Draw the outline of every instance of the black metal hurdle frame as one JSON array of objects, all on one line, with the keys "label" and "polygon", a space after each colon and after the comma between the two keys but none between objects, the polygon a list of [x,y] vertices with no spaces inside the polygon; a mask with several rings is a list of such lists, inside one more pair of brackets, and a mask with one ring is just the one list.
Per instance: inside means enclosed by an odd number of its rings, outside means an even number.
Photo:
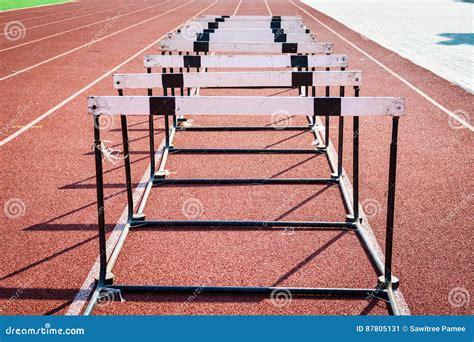
[{"label": "black metal hurdle frame", "polygon": [[[134,213],[133,194],[127,116],[121,114],[122,137],[128,208],[128,220],[109,259],[107,261],[104,200],[104,185],[102,171],[102,143],[100,135],[100,115],[94,115],[94,145],[97,189],[100,263],[99,275],[96,288],[84,313],[91,314],[100,296],[109,291],[140,292],[193,292],[198,290],[202,293],[215,293],[270,294],[274,291],[282,290],[289,291],[293,295],[335,296],[357,298],[379,298],[387,302],[391,314],[400,314],[393,292],[398,286],[398,279],[392,275],[392,265],[397,149],[399,117],[393,116],[390,151],[386,231],[385,262],[381,261],[362,228],[359,204],[359,116],[353,116],[353,189],[352,202],[343,180],[342,168],[343,146],[343,130],[344,118],[339,116],[339,140],[337,165],[330,159],[327,149],[297,150],[216,149],[195,149],[191,150],[175,149],[172,145],[174,135],[180,129],[174,124],[177,118],[173,117],[173,125],[169,124],[170,114],[164,113],[165,128],[165,142],[162,151],[156,152],[161,156],[157,173],[155,151],[153,115],[149,115],[150,139],[150,177],[143,195],[138,204],[138,210]],[[377,286],[373,288],[252,287],[228,286],[221,287],[207,286],[113,285],[112,271],[130,229],[137,228],[156,227],[160,226],[171,227],[189,226],[200,227],[212,226],[267,229],[273,227],[313,228],[317,230],[350,230],[356,233],[379,277]],[[331,184],[339,187],[347,213],[346,222],[320,222],[310,221],[306,222],[284,221],[167,221],[145,220],[144,209],[152,188],[160,185],[183,184],[221,184]],[[165,164],[170,153],[325,153],[332,172],[331,178],[321,179],[195,179],[173,180],[165,179]],[[167,97],[169,89],[174,97],[176,87],[165,87],[162,94]],[[228,130],[244,130],[244,127],[222,127]],[[312,129],[315,139],[321,139],[320,132]],[[360,87],[354,87],[354,96],[360,96]],[[309,124],[314,126],[316,118],[308,118]],[[340,97],[345,95],[345,87],[340,87]],[[147,90],[148,96],[153,96],[152,88]],[[307,87],[306,91],[300,90],[304,95],[309,96]],[[123,96],[123,89],[118,89],[119,96]],[[325,147],[329,146],[330,140],[325,140]],[[260,130],[251,126],[249,130]],[[182,96],[185,91],[180,87]]]}]

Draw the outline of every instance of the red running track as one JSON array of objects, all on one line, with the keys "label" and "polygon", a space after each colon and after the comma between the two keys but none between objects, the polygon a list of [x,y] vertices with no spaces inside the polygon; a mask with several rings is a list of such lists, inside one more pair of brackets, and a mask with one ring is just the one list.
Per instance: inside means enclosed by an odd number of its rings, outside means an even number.
[{"label": "red running track", "polygon": [[[6,212],[1,217],[0,309],[2,314],[65,314],[97,258],[97,237],[91,119],[85,111],[85,96],[114,94],[108,71],[142,72],[142,54],[158,52],[156,45],[142,51],[167,32],[213,3],[203,14],[269,14],[268,7],[274,15],[303,15],[306,24],[323,41],[333,41],[336,52],[350,55],[350,69],[364,71],[363,96],[407,96],[409,114],[401,121],[394,271],[401,280],[401,290],[413,314],[472,314],[472,303],[456,308],[447,299],[452,288],[472,289],[472,132],[454,124],[446,114],[367,56],[371,56],[451,111],[472,112],[472,96],[436,76],[372,42],[367,41],[338,22],[302,4],[283,1],[265,1],[195,1],[183,7],[184,2],[173,1],[119,18],[92,47],[77,48],[91,41],[104,27],[102,23],[1,53],[1,78],[31,66],[36,66],[0,82],[2,117],[1,116],[2,203],[19,203],[21,216]],[[197,283],[259,285],[373,286],[375,274],[356,238],[351,234],[298,231],[291,235],[278,231],[241,232],[237,231],[134,231],[129,237],[115,269],[118,282],[161,282],[170,284]],[[342,215],[341,202],[335,189],[314,186],[302,187],[269,186],[265,187],[189,188],[167,188],[153,193],[147,208],[148,216],[163,217],[163,212],[179,217],[182,202],[189,198],[201,200],[204,218],[308,218],[316,215],[331,218]],[[274,306],[267,297],[200,296],[190,302],[186,296],[127,296],[127,302],[98,307],[97,314],[387,314],[384,303],[373,301],[295,299],[283,308]],[[326,172],[324,160],[299,156],[244,156],[227,156],[172,156],[168,165],[172,177],[209,176],[317,176]],[[389,121],[381,119],[362,119],[361,197],[367,212],[374,203],[370,223],[381,246],[384,242],[385,195],[387,180]],[[25,38],[14,43],[2,41],[1,49],[105,19],[112,13],[92,14],[107,9],[92,0],[79,3],[9,12],[0,15],[0,22],[36,17],[25,22],[25,26],[47,24],[52,17],[38,17],[71,10],[53,20],[88,14],[83,18],[26,30]],[[112,231],[124,208],[125,200],[122,164],[106,163],[106,208],[108,229]],[[146,168],[147,133],[145,119],[133,119],[131,128],[133,173],[134,182],[138,182]],[[311,144],[311,136],[277,132],[247,136],[247,145],[303,148]],[[175,137],[178,146],[224,145],[243,146],[242,136],[222,134],[186,133]],[[120,149],[119,122],[112,122],[105,135],[110,145]],[[122,1],[109,6],[116,7],[131,3],[122,14],[153,5],[136,1]],[[42,119],[19,135],[12,135],[43,114]],[[162,140],[163,131],[157,128],[156,141]],[[348,123],[346,137],[351,136]]]}]

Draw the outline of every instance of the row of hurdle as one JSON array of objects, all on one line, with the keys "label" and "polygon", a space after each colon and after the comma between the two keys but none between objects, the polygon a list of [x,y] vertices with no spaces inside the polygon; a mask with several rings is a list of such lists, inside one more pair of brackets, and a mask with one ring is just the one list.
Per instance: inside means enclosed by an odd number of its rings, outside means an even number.
[{"label": "row of hurdle", "polygon": [[[146,73],[113,75],[113,84],[118,96],[93,96],[88,98],[88,111],[94,119],[94,143],[97,191],[100,268],[96,287],[84,314],[90,314],[101,297],[110,293],[141,292],[145,293],[182,292],[249,294],[270,295],[276,291],[289,291],[292,295],[304,297],[377,298],[385,301],[390,314],[400,314],[395,298],[399,280],[392,274],[392,261],[397,155],[397,143],[399,119],[405,112],[405,99],[397,97],[361,97],[362,72],[347,70],[350,61],[346,55],[333,53],[333,44],[319,41],[317,32],[310,32],[300,16],[225,16],[207,15],[195,18],[159,42],[160,54],[143,56]],[[187,227],[204,228],[237,227],[241,229],[275,229],[282,228],[324,230],[350,230],[356,233],[378,275],[372,288],[347,288],[215,286],[208,284],[183,285],[153,284],[148,285],[116,284],[113,277],[113,269],[130,230],[158,227],[177,229]],[[339,186],[347,216],[336,222],[313,221],[173,220],[161,220],[147,217],[145,211],[148,198],[154,188],[173,184],[200,185],[250,184],[255,186],[270,184],[331,184]],[[234,179],[212,178],[169,178],[165,167],[169,156],[175,154],[324,154],[332,171],[326,178],[243,178]],[[392,121],[390,152],[385,251],[383,261],[362,226],[359,199],[359,120],[360,116],[389,116]],[[302,116],[308,124],[279,127],[279,130],[302,131],[312,135],[317,143],[305,149],[247,148],[223,147],[215,148],[181,148],[173,143],[175,135],[193,131],[257,132],[271,130],[278,134],[273,125],[259,126],[219,126],[199,125],[199,116],[270,116],[278,111],[290,116]],[[128,210],[128,220],[115,247],[107,254],[106,243],[103,168],[103,154],[100,117],[105,115],[120,116]],[[129,133],[127,119],[131,115],[148,116],[150,174],[144,193],[138,203],[134,203]],[[344,183],[346,175],[343,171],[344,143],[344,122],[347,116],[352,118],[352,192]],[[255,96],[200,96],[200,89],[255,89]],[[337,158],[330,158],[330,124],[337,117],[338,131]],[[161,149],[156,148],[154,120],[157,116],[163,118],[165,137]],[[265,88],[294,89],[294,96],[258,96],[258,90]],[[126,91],[141,89],[147,96],[127,96]],[[338,94],[330,94],[333,89],[339,89]]]}]

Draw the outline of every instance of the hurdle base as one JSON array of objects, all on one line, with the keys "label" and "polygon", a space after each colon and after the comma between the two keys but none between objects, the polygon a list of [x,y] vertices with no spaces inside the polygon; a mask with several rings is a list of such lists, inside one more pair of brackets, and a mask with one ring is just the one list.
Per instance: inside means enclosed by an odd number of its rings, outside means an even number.
[{"label": "hurdle base", "polygon": [[324,154],[325,152],[313,149],[259,149],[237,148],[174,148],[170,147],[169,152],[171,154]]},{"label": "hurdle base", "polygon": [[[104,285],[113,285],[115,276],[112,272],[108,271],[106,274],[105,278]],[[97,284],[99,280],[99,276],[98,273],[95,277],[95,280],[96,284]]]},{"label": "hurdle base", "polygon": [[154,285],[115,285],[102,288],[104,289],[112,289],[121,291],[121,293],[155,293],[159,292],[174,293],[191,293],[228,294],[240,295],[244,294],[252,294],[269,295],[281,293],[286,293],[291,296],[295,295],[308,296],[333,296],[357,298],[365,299],[369,297],[377,297],[387,300],[388,296],[385,289],[371,288],[322,288],[300,287],[261,287],[239,286],[176,286]]},{"label": "hurdle base", "polygon": [[134,221],[144,221],[146,217],[147,216],[143,213],[135,213],[137,214],[133,214],[132,219]]},{"label": "hurdle base", "polygon": [[362,217],[358,217],[360,218],[358,220],[353,217],[355,216],[351,215],[346,215],[346,220],[349,222],[354,222],[352,223],[359,221],[357,222],[362,223],[363,219],[362,221]]},{"label": "hurdle base", "polygon": [[194,227],[196,229],[214,229],[223,230],[227,228],[234,230],[239,229],[246,230],[258,228],[259,230],[275,228],[286,228],[291,227],[295,229],[329,230],[357,231],[357,227],[354,223],[348,222],[333,222],[311,221],[250,221],[228,220],[198,220],[194,221],[158,220],[145,220],[136,222],[132,221],[131,224],[130,229],[145,229],[168,228],[172,227],[175,229],[190,227]]},{"label": "hurdle base", "polygon": [[[381,287],[385,288],[387,287],[387,283],[385,281],[385,277],[386,276],[382,275],[378,277],[378,286]],[[399,288],[399,279],[396,277],[392,275],[391,278],[392,279],[391,284],[393,289],[395,290]]]}]

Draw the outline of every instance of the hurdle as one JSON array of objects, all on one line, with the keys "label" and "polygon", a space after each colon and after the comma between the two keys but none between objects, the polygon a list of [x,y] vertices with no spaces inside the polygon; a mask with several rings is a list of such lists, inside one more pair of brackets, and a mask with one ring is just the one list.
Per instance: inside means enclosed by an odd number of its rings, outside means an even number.
[{"label": "hurdle", "polygon": [[235,21],[227,22],[205,21],[192,21],[185,24],[182,28],[191,27],[200,27],[210,29],[226,28],[227,29],[238,29],[242,28],[261,29],[267,28],[272,29],[282,29],[287,30],[296,29],[305,30],[306,28],[303,24],[298,22],[292,21],[285,22],[277,21]]},{"label": "hurdle", "polygon": [[292,21],[290,20],[298,21],[302,22],[303,20],[301,16],[263,16],[241,15],[243,16],[237,15],[231,15],[233,16],[225,15],[202,15],[193,20],[199,20],[203,19],[207,20],[228,21],[280,21],[285,20]]},{"label": "hurdle", "polygon": [[[399,118],[405,114],[405,99],[396,97],[360,97],[361,71],[345,71],[349,59],[344,55],[332,55],[332,44],[317,42],[299,42],[276,41],[276,36],[284,33],[286,38],[300,38],[304,40],[315,37],[304,26],[300,17],[260,16],[202,16],[187,24],[159,44],[163,54],[145,56],[146,74],[117,74],[113,76],[113,85],[119,96],[89,97],[88,110],[94,120],[94,148],[97,190],[97,211],[99,227],[99,272],[96,287],[84,314],[91,314],[99,298],[111,292],[187,292],[241,294],[270,294],[276,291],[288,291],[294,295],[352,298],[364,299],[377,297],[385,301],[391,314],[400,314],[393,292],[398,288],[399,281],[392,273],[392,265],[398,132]],[[373,288],[349,288],[214,286],[207,284],[170,286],[165,284],[134,285],[130,284],[114,284],[112,271],[130,230],[144,230],[168,227],[176,230],[193,228],[198,230],[216,225],[219,229],[268,230],[285,227],[319,231],[335,230],[355,232],[377,274],[377,285]],[[331,222],[312,220],[308,221],[218,220],[163,220],[145,217],[145,207],[152,190],[157,187],[180,185],[220,186],[227,184],[242,184],[262,186],[270,184],[322,184],[339,188],[346,215],[342,219]],[[254,116],[270,115],[282,111],[291,116],[307,117],[309,125],[290,129],[305,129],[321,142],[322,134],[315,126],[317,116],[326,116],[325,145],[309,149],[176,148],[172,143],[176,132],[190,130],[243,130],[255,131],[274,128],[256,126],[244,127],[188,127],[181,129],[175,125],[176,118],[185,115],[203,116],[208,115],[231,117],[235,115]],[[325,154],[331,174],[322,178],[177,178],[167,178],[165,166],[169,155],[184,153],[221,153],[225,154],[244,153],[284,153]],[[359,118],[363,116],[389,116],[392,121],[390,152],[386,231],[385,258],[382,262],[362,228],[359,210]],[[106,253],[105,219],[100,118],[104,116],[121,116],[122,139],[128,210],[127,221],[109,259]],[[127,117],[136,115],[149,117],[150,141],[149,154],[151,169],[150,177],[136,210],[132,190],[130,152]],[[299,96],[274,97],[204,96],[190,96],[189,88],[278,88],[299,89]],[[344,182],[346,175],[342,175],[344,119],[347,115],[353,117],[352,138],[352,174],[353,190],[350,196]],[[326,149],[329,143],[329,120],[331,116],[339,118],[339,142],[336,165],[329,156]],[[153,117],[163,117],[165,137],[162,151],[155,151]],[[243,69],[268,68],[292,69],[294,71],[190,72],[191,68]],[[252,35],[262,35],[266,41],[232,41],[237,34],[253,39]],[[125,96],[124,91],[130,89],[147,89],[147,96]],[[207,55],[208,52],[255,53],[260,55]],[[339,87],[339,97],[330,97],[329,90],[330,86]],[[316,96],[316,86],[326,87],[325,97]],[[354,87],[354,97],[346,96],[346,87]],[[163,96],[152,96],[155,88],[163,88]],[[161,68],[163,73],[152,73],[152,68]],[[160,157],[157,171],[155,160],[156,156]],[[188,88],[188,96],[184,96],[184,87]],[[179,68],[180,73],[174,73],[174,68]],[[339,67],[341,71],[329,71]],[[261,55],[268,52],[275,55]],[[317,67],[326,71],[316,71]],[[182,91],[177,97],[177,89]],[[310,96],[309,87],[313,89]]]},{"label": "hurdle", "polygon": [[[206,33],[194,33],[195,37],[191,36],[196,41],[205,41],[250,42],[261,42],[265,43],[272,42],[282,42],[305,43],[316,42],[316,36],[313,34],[289,32],[291,33],[273,32],[269,30],[263,30],[259,33],[236,31],[217,31]],[[188,40],[190,39],[190,34],[178,32],[176,33],[169,33],[167,38],[172,38]]]},{"label": "hurdle", "polygon": [[[398,129],[399,117],[405,114],[405,102],[403,98],[351,97],[315,97],[206,97],[170,96],[106,96],[102,97],[89,97],[88,102],[88,112],[93,115],[94,131],[94,148],[96,172],[99,232],[100,265],[97,286],[84,314],[91,314],[100,295],[109,291],[134,292],[192,292],[198,290],[203,293],[268,294],[280,290],[290,291],[293,295],[318,296],[365,298],[375,296],[386,301],[392,314],[399,314],[393,291],[398,285],[398,281],[392,274],[392,259],[397,151]],[[388,116],[392,118],[392,136],[390,146],[389,176],[387,213],[385,263],[382,264],[366,240],[361,239],[365,249],[369,251],[368,255],[380,274],[379,285],[374,288],[324,288],[302,287],[264,287],[191,285],[181,286],[151,285],[110,284],[107,279],[107,273],[112,271],[112,266],[125,241],[125,236],[114,249],[111,258],[107,261],[105,223],[104,194],[100,124],[100,115],[120,115],[121,118],[127,188],[131,189],[131,165],[129,151],[127,116],[131,115],[154,116],[166,116],[186,114],[195,115],[268,115],[278,110],[285,110],[291,115],[310,116],[322,113],[340,117],[353,116],[355,120],[362,116]],[[361,235],[360,219],[350,221],[332,222],[310,221],[306,222],[284,221],[168,221],[137,219],[133,218],[133,207],[129,207],[129,217],[123,235],[130,229],[144,229],[160,227],[202,227],[211,226],[248,228],[257,227],[268,229],[279,227],[310,228],[316,230],[353,230]],[[357,123],[354,127],[354,168],[358,167],[358,157],[359,127]],[[353,177],[359,177],[357,172]]]},{"label": "hurdle", "polygon": [[[150,73],[142,74],[117,74],[113,76],[114,87],[122,94],[125,89],[146,89],[150,92],[155,88],[163,88],[166,94],[168,89],[198,88],[238,88],[242,89],[249,88],[299,88],[305,86],[337,86],[341,87],[352,86],[356,93],[362,82],[362,76],[360,71],[336,71],[292,72],[284,71],[282,72],[229,72],[154,74]],[[230,153],[229,151],[236,153],[324,153],[323,148],[319,151],[312,149],[306,150],[284,149],[203,149],[179,149],[171,147],[171,142],[168,117],[166,117],[165,125],[166,145],[171,153]],[[217,130],[222,131],[234,131],[249,130],[249,127],[237,127],[219,126],[217,127],[200,127],[199,131]],[[269,126],[254,126],[252,130],[270,130],[276,128]],[[292,127],[292,130],[309,130],[311,127],[304,126],[302,127]],[[150,153],[154,154],[154,150]]]},{"label": "hurdle", "polygon": [[348,67],[349,59],[347,55],[337,54],[327,55],[323,54],[315,55],[205,55],[184,55],[144,55],[144,67],[148,69],[157,68],[199,68],[232,69],[272,68],[284,69],[295,68],[332,68],[330,67],[344,68]]},{"label": "hurdle", "polygon": [[289,43],[285,42],[281,43],[273,42],[217,42],[195,41],[180,39],[172,39],[168,38],[159,42],[159,47],[162,51],[177,52],[210,52],[214,51],[235,53],[236,52],[277,53],[304,53],[308,54],[312,53],[319,54],[328,54],[333,52],[333,43]]},{"label": "hurdle", "polygon": [[[187,55],[192,51],[198,55],[202,52],[207,55],[210,52],[234,52],[234,51],[258,53],[295,53],[299,55],[304,54],[331,54],[333,49],[333,44],[329,43],[287,43],[287,34],[278,31],[273,34],[273,43],[270,35],[270,42],[265,43],[255,42],[222,42],[210,41],[210,33],[195,33],[195,40],[191,39],[192,35],[186,35],[189,39],[176,38],[178,35],[171,35],[167,40],[160,42],[160,48],[164,55],[167,51],[171,54],[177,51],[181,54],[185,51]],[[329,140],[329,132],[330,121],[329,116],[326,116],[325,123],[325,139],[326,145]],[[327,98],[330,95],[330,88],[328,85],[325,90]],[[316,89],[313,85],[312,90],[312,96],[316,96]],[[305,87],[305,93],[309,94],[309,87]],[[281,48],[274,42],[281,42]],[[176,127],[176,117],[172,122]],[[304,93],[301,87],[300,96]],[[215,32],[218,27],[211,29]],[[298,67],[299,71],[304,67]],[[330,71],[329,66],[325,70]],[[310,70],[307,66],[305,70]],[[345,70],[342,66],[340,70]],[[341,87],[340,92],[344,91]],[[242,26],[245,27],[244,21]],[[339,131],[342,131],[340,126]]]}]

